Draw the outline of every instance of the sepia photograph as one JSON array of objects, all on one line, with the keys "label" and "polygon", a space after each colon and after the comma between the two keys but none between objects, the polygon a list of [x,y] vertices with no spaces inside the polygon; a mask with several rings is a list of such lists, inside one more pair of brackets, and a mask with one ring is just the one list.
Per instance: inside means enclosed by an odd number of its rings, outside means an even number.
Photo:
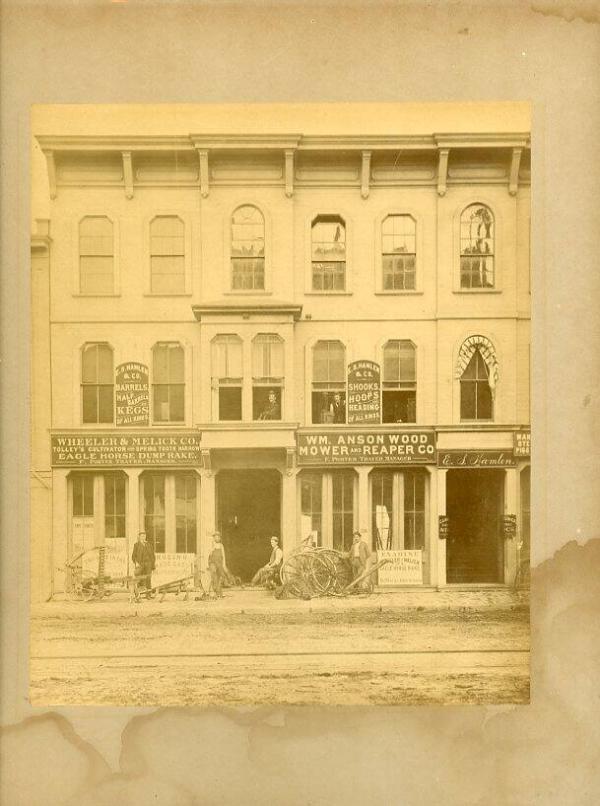
[{"label": "sepia photograph", "polygon": [[529,703],[531,118],[527,102],[431,104],[38,105],[31,114],[31,539],[30,698],[33,705],[101,705],[124,706],[301,704],[342,705],[519,704]]}]

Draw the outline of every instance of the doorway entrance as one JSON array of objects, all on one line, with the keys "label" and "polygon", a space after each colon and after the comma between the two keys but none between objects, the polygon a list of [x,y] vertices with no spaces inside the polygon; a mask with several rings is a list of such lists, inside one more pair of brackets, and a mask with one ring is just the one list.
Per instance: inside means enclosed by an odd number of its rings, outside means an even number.
[{"label": "doorway entrance", "polygon": [[447,583],[503,583],[504,571],[503,540],[500,532],[504,493],[504,470],[448,470],[446,485],[446,510],[449,523],[447,547]]},{"label": "doorway entrance", "polygon": [[221,532],[229,570],[245,582],[250,581],[258,569],[268,561],[271,553],[270,537],[275,535],[281,538],[281,474],[275,470],[221,470],[217,476],[217,528]]}]

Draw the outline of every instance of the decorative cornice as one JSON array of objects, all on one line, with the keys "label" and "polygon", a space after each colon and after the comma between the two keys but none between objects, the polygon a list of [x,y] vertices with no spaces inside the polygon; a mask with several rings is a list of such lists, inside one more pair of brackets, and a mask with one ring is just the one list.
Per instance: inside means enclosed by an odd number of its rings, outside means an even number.
[{"label": "decorative cornice", "polygon": [[530,146],[530,137],[529,133],[440,133],[433,136],[437,148],[518,148],[516,147],[525,148]]},{"label": "decorative cornice", "polygon": [[221,134],[190,134],[190,140],[194,148],[201,149],[227,150],[234,149],[282,150],[297,148],[302,136],[298,134],[234,134],[225,133]]},{"label": "decorative cornice", "polygon": [[295,321],[299,320],[302,312],[302,305],[286,302],[253,302],[245,301],[243,302],[210,302],[199,305],[193,305],[192,310],[196,319],[200,322],[203,317],[225,315],[262,315],[266,314],[271,315],[292,315]]},{"label": "decorative cornice", "polygon": [[104,150],[121,152],[126,151],[168,150],[193,150],[193,145],[188,136],[179,136],[165,135],[157,136],[139,135],[131,136],[109,135],[64,135],[60,136],[38,135],[36,139],[44,151],[100,151]]}]

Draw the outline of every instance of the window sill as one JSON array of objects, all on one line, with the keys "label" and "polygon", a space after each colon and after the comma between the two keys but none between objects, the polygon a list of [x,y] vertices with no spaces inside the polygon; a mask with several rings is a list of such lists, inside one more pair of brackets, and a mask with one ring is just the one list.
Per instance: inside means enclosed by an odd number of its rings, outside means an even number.
[{"label": "window sill", "polygon": [[150,427],[155,428],[186,428],[186,423],[182,421],[172,422],[168,421],[153,421]]},{"label": "window sill", "polygon": [[460,425],[492,425],[496,422],[492,419],[468,419],[466,420],[460,420]]},{"label": "window sill", "polygon": [[304,296],[323,296],[327,297],[332,296],[351,296],[353,292],[349,291],[306,291]]},{"label": "window sill", "polygon": [[475,294],[473,295],[484,294],[501,294],[503,290],[499,289],[486,289],[482,288],[464,289],[453,289],[453,294],[463,294],[468,295]]},{"label": "window sill", "polygon": [[222,295],[226,296],[272,296],[273,291],[265,290],[231,290],[229,291],[224,291]]},{"label": "window sill", "polygon": [[167,293],[149,292],[143,293],[143,297],[150,298],[154,297],[158,298],[165,297],[179,297],[183,298],[192,296],[192,292],[179,292]]},{"label": "window sill", "polygon": [[122,293],[98,294],[91,294],[76,292],[72,294],[73,297],[84,298],[111,298],[120,297]]},{"label": "window sill", "polygon": [[374,292],[376,296],[417,296],[425,294],[420,290],[382,290]]}]

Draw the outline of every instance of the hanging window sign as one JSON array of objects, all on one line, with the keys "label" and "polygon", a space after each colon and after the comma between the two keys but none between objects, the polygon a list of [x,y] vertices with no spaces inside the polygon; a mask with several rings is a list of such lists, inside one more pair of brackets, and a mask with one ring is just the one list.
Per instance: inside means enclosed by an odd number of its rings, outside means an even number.
[{"label": "hanging window sign", "polygon": [[530,455],[531,436],[530,431],[520,431],[514,433],[514,455],[520,457],[529,457]]},{"label": "hanging window sign", "polygon": [[67,434],[53,434],[51,438],[52,465],[72,467],[85,466],[129,466],[174,465],[201,466],[201,434],[197,432],[177,433],[130,433],[114,432]]},{"label": "hanging window sign", "polygon": [[385,559],[387,562],[378,569],[378,585],[385,586],[423,584],[423,569],[422,550],[384,550],[376,552],[378,562]]},{"label": "hanging window sign", "polygon": [[381,419],[381,399],[380,368],[378,364],[371,361],[363,360],[352,362],[348,366],[347,403],[347,420],[349,424],[380,423]]},{"label": "hanging window sign", "polygon": [[325,431],[297,432],[297,465],[302,466],[310,465],[379,464],[419,464],[436,462],[435,437],[434,430],[422,430],[414,431],[389,430],[384,432],[352,431]]},{"label": "hanging window sign", "polygon": [[149,426],[149,378],[147,365],[136,362],[121,363],[116,369],[115,381],[116,426]]}]

